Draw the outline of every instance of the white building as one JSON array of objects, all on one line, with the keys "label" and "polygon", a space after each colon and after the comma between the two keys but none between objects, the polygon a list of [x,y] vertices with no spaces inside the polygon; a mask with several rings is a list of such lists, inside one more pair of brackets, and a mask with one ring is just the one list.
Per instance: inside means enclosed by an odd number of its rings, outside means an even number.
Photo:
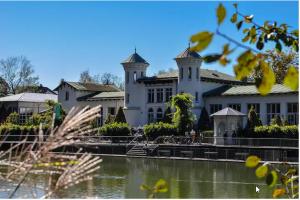
[{"label": "white building", "polygon": [[133,126],[137,126],[160,120],[168,104],[166,104],[171,96],[178,93],[191,93],[194,97],[194,103],[193,112],[198,118],[204,106],[210,115],[226,107],[230,107],[243,113],[247,114],[253,104],[262,121],[265,124],[269,123],[271,119],[277,115],[287,119],[292,124],[298,123],[298,91],[293,91],[282,85],[274,85],[271,92],[266,96],[261,96],[253,83],[238,81],[233,76],[213,70],[201,69],[202,58],[196,53],[190,51],[188,47],[187,49],[177,56],[175,59],[179,71],[151,77],[147,77],[147,69],[150,64],[140,56],[136,52],[122,63],[125,73],[125,95],[124,110],[127,122]]},{"label": "white building", "polygon": [[147,70],[149,63],[135,52],[131,56],[121,63],[124,69],[125,75],[125,93],[112,86],[93,84],[91,85],[72,82],[62,82],[56,89],[58,92],[58,100],[67,111],[73,106],[96,105],[102,105],[103,109],[103,118],[105,119],[108,113],[114,114],[119,107],[123,107],[127,122],[132,126],[141,126],[148,123],[158,121],[162,118],[168,102],[171,96],[180,93],[190,93],[195,97],[193,111],[198,118],[204,106],[210,115],[226,107],[230,107],[247,115],[249,109],[253,105],[260,116],[263,123],[267,124],[271,119],[277,115],[287,119],[291,123],[298,123],[298,91],[293,91],[282,85],[275,85],[270,93],[266,96],[261,96],[253,83],[238,81],[233,76],[213,70],[205,69],[201,68],[202,59],[197,53],[189,51],[188,48],[175,58],[178,67],[178,71],[155,76],[147,76]]},{"label": "white building", "polygon": [[114,115],[117,113],[117,109],[124,106],[124,92],[120,91],[119,89],[112,85],[107,85],[91,83],[84,83],[74,82],[62,81],[54,90],[58,92],[58,102],[61,103],[63,109],[67,112],[74,106],[77,107],[84,107],[88,105],[92,107],[99,105],[102,105],[101,112],[102,117],[99,120],[99,125],[102,125],[108,114]]}]

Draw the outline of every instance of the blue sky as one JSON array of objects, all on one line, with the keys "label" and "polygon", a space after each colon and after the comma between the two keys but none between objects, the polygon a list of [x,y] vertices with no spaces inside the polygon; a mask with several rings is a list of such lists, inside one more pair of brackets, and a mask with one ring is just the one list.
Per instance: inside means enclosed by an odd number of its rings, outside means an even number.
[{"label": "blue sky", "polygon": [[[120,63],[134,52],[135,45],[137,52],[149,62],[148,75],[151,75],[161,69],[176,68],[176,64],[173,58],[187,47],[189,37],[193,34],[203,30],[215,31],[216,27],[215,10],[219,2],[28,2],[0,2],[0,59],[10,56],[23,55],[30,59],[42,84],[52,88],[57,86],[61,78],[71,81],[77,81],[81,71],[88,69],[93,74],[108,72],[123,77],[123,69]],[[255,21],[262,24],[264,20],[276,21],[289,24],[294,29],[298,29],[298,2],[239,2],[239,10],[245,14],[254,14]],[[228,15],[220,30],[238,40],[242,39],[242,33],[237,32],[235,26],[229,20],[233,10],[232,2],[224,2]],[[221,47],[226,41],[221,38],[214,38],[213,43],[201,55],[220,51]],[[224,68],[216,64],[204,65],[203,68],[215,69],[226,73],[233,74],[232,64]]]}]

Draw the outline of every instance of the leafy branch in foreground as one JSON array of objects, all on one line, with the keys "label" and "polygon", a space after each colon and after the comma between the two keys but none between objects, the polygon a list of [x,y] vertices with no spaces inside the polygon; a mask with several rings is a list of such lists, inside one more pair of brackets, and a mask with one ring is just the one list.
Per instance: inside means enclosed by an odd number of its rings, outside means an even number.
[{"label": "leafy branch in foreground", "polygon": [[[269,65],[270,54],[262,52],[268,42],[274,43],[276,51],[280,53],[284,47],[292,48],[295,53],[299,51],[299,30],[290,30],[290,26],[286,24],[279,24],[276,22],[265,21],[263,25],[260,25],[254,21],[254,15],[245,15],[239,12],[237,4],[233,4],[235,8],[235,12],[232,16],[230,20],[236,27],[238,31],[246,24],[247,26],[242,32],[244,36],[241,42],[236,40],[220,31],[220,25],[224,22],[227,13],[225,7],[220,3],[216,11],[217,21],[217,30],[213,32],[206,31],[200,32],[191,36],[190,41],[195,44],[190,50],[200,52],[207,48],[212,41],[215,35],[222,37],[229,42],[223,46],[222,52],[208,55],[204,57],[204,62],[209,63],[216,62],[218,61],[224,67],[232,61],[227,58],[231,54],[238,48],[245,49],[237,58],[237,64],[234,65],[234,70],[237,80],[243,80],[252,74],[256,71],[260,71],[261,77],[255,79],[255,83],[259,92],[263,95],[265,95],[269,93],[276,81],[276,77],[273,70]],[[286,71],[279,73],[284,73],[284,84],[294,90],[298,90],[298,76],[299,78],[298,66],[290,65]],[[230,48],[230,43],[235,45],[235,48]],[[249,46],[245,44],[247,42]],[[255,48],[252,47],[254,44]]]},{"label": "leafy branch in foreground", "polygon": [[[289,198],[298,198],[299,196],[299,182],[298,171],[297,167],[292,166],[287,163],[280,163],[278,167],[273,164],[266,162],[262,164],[260,164],[261,159],[259,157],[255,156],[252,155],[247,158],[245,163],[246,167],[253,168],[257,167],[255,173],[257,178],[265,178],[266,183],[269,187],[274,188],[272,196],[273,198],[277,198],[285,195]],[[279,179],[281,184],[279,187],[277,183]]]},{"label": "leafy branch in foreground", "polygon": [[[83,135],[96,131],[91,128],[90,122],[99,116],[100,106],[92,108],[86,107],[81,110],[78,108],[72,108],[61,125],[58,127],[52,127],[49,135],[44,135],[41,124],[38,135],[31,143],[26,135],[23,141],[21,141],[7,150],[0,153],[0,165],[4,165],[8,168],[4,173],[0,174],[0,178],[7,182],[11,182],[16,183],[16,187],[12,188],[10,193],[9,198],[15,197],[18,190],[25,184],[31,185],[29,175],[32,174],[46,174],[48,178],[48,184],[47,191],[44,195],[43,198],[51,197],[56,191],[67,188],[75,184],[92,179],[92,173],[98,169],[99,169],[99,164],[102,160],[97,156],[93,156],[90,154],[84,154],[80,156],[70,156],[64,153],[58,154],[54,152],[54,150],[63,146],[75,144],[80,141],[78,138]],[[0,144],[0,148],[4,144],[4,140],[8,137],[6,135],[4,139]],[[34,191],[34,186],[30,188]]]},{"label": "leafy branch in foreground", "polygon": [[149,198],[156,198],[156,196],[155,195],[159,193],[164,193],[168,191],[168,189],[167,182],[163,179],[159,179],[155,184],[153,187],[143,184],[140,187],[141,190],[143,191],[147,191],[148,197]]}]

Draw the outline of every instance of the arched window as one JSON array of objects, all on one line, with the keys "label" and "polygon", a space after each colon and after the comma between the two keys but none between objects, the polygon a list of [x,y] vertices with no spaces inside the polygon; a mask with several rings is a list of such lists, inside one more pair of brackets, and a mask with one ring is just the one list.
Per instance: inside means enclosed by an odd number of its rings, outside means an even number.
[{"label": "arched window", "polygon": [[188,78],[191,79],[192,77],[192,68],[190,66],[188,69]]},{"label": "arched window", "polygon": [[195,101],[198,102],[199,101],[199,97],[198,92],[195,92]]},{"label": "arched window", "polygon": [[198,81],[199,77],[199,68],[197,66],[196,71],[196,78]]},{"label": "arched window", "polygon": [[161,121],[163,117],[163,113],[161,108],[158,108],[157,111],[156,116],[157,122],[160,122]]},{"label": "arched window", "polygon": [[69,92],[67,90],[65,93],[65,101],[68,101],[69,99]]},{"label": "arched window", "polygon": [[150,123],[154,122],[154,113],[152,108],[149,108],[148,111],[148,123]]},{"label": "arched window", "polygon": [[182,66],[180,70],[181,70],[180,73],[180,77],[182,81],[183,77],[183,69]]},{"label": "arched window", "polygon": [[137,78],[137,73],[135,71],[133,76],[134,82],[136,82]]}]

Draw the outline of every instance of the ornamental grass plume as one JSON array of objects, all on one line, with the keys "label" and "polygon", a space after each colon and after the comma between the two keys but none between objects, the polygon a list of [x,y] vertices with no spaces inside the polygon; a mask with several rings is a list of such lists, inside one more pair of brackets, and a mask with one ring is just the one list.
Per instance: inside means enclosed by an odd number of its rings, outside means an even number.
[{"label": "ornamental grass plume", "polygon": [[[36,197],[35,190],[28,175],[33,174],[46,174],[48,186],[46,186],[46,190],[42,198],[48,198],[54,196],[55,192],[62,189],[66,189],[76,184],[93,178],[93,173],[101,167],[99,165],[102,160],[97,156],[87,153],[81,154],[79,157],[79,151],[73,156],[68,155],[64,152],[57,153],[53,151],[63,146],[72,145],[79,142],[81,137],[90,133],[96,130],[91,127],[90,122],[100,116],[101,105],[91,108],[88,106],[82,109],[73,107],[68,114],[60,126],[56,127],[52,126],[49,130],[50,134],[44,134],[44,132],[41,125],[40,125],[38,134],[33,141],[29,141],[27,136],[16,144],[12,145],[8,150],[0,151],[0,165],[8,167],[6,171],[0,173],[0,179],[2,179],[8,183],[12,182],[14,185],[10,190],[9,198],[15,198],[20,187],[24,185],[31,186],[33,197]],[[7,139],[8,135],[5,135],[0,144],[0,149]]]}]

